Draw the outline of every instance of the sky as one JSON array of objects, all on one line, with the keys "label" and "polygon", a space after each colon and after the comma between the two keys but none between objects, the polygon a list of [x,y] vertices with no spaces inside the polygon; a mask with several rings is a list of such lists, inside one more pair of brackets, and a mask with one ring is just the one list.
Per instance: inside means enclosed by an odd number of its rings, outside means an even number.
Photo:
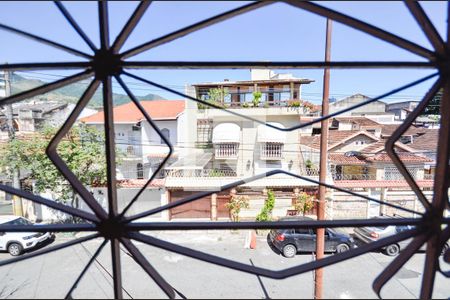
[{"label": "sky", "polygon": [[[324,61],[324,52],[326,19],[283,3],[275,3],[191,34],[128,59],[139,61],[147,60],[156,61],[179,60],[190,61]],[[250,2],[164,2],[154,1],[122,49],[126,50],[178,29]],[[52,2],[0,2],[0,22],[89,53],[90,49],[69,25]],[[320,2],[319,4],[339,11],[360,19],[430,49],[432,47],[404,4],[400,2]],[[331,70],[330,95],[338,100],[358,92],[373,97],[436,72],[433,70],[397,69],[369,70]],[[424,61],[422,57],[333,21],[331,56],[332,61]],[[9,63],[28,62],[84,61],[79,57],[38,43],[4,31],[0,30],[0,61]],[[250,71],[246,70],[137,70],[133,73],[180,91],[188,84],[224,80],[250,80]],[[95,44],[99,45],[99,34],[97,6],[95,2],[65,2],[65,6]],[[110,37],[112,42],[136,7],[137,2],[118,2],[109,3]],[[321,98],[323,70],[274,70],[281,73],[291,73],[297,77],[313,79],[314,82],[304,87],[302,97],[318,104]],[[427,2],[421,3],[439,33],[446,37],[446,2]],[[406,100],[420,100],[432,84],[432,79],[424,83],[406,90],[384,100],[391,102]],[[128,77],[123,77],[137,96],[152,93],[158,94],[168,99],[177,99],[181,97],[138,82]],[[28,77],[50,81],[77,72],[64,70],[53,72],[47,70],[19,73]],[[123,93],[115,84],[116,92]]]}]

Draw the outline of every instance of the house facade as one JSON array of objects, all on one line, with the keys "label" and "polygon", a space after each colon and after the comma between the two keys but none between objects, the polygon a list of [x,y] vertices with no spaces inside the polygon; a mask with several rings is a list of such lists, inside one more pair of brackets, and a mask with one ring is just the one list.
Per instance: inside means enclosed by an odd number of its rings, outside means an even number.
[{"label": "house facade", "polygon": [[[201,218],[213,220],[230,217],[227,205],[233,195],[242,195],[250,198],[250,208],[241,210],[241,218],[255,218],[263,205],[269,189],[275,192],[277,198],[273,216],[285,216],[287,210],[291,208],[293,199],[302,190],[314,192],[314,184],[297,178],[279,174],[253,180],[253,176],[279,169],[298,174],[305,174],[306,167],[303,157],[299,155],[298,148],[302,130],[286,131],[281,130],[297,125],[305,119],[312,118],[311,108],[314,106],[301,98],[301,86],[312,82],[312,80],[296,78],[285,74],[275,74],[266,70],[257,71],[252,70],[252,81],[228,81],[196,84],[186,91],[192,96],[207,101],[213,100],[215,104],[230,110],[235,114],[222,110],[203,106],[191,101],[187,105],[187,111],[194,119],[197,126],[190,131],[193,146],[191,152],[166,168],[165,184],[168,203],[188,196],[207,191],[211,194],[195,201],[170,210],[169,219]],[[225,190],[220,187],[243,180],[239,186]],[[211,99],[214,91],[224,91],[219,98]],[[243,114],[258,121],[252,121],[242,118]],[[311,127],[303,132],[311,131]]]},{"label": "house facade", "polygon": [[[117,167],[118,175],[118,179],[144,179],[149,178],[158,167],[163,159],[168,155],[169,149],[162,138],[146,119],[142,113],[132,102],[114,107],[114,124],[116,148],[119,152],[120,162]],[[157,126],[161,130],[161,134],[170,141],[175,150],[173,156],[172,160],[185,150],[179,146],[183,143],[185,128],[185,100],[153,100],[151,101],[141,101],[141,104]],[[96,127],[98,130],[103,131],[104,121],[104,115],[102,111],[91,116],[80,119],[80,122],[88,126]]]}]

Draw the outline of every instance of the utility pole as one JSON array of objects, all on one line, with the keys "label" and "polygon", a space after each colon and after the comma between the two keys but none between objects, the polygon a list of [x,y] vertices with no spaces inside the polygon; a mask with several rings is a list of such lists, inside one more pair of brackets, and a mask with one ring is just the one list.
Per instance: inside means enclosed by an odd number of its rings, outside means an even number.
[{"label": "utility pole", "polygon": [[[14,141],[15,137],[15,131],[13,117],[14,119],[13,112],[13,108],[12,104],[8,104],[6,108],[7,121],[9,142]],[[13,196],[13,202],[12,200],[13,208],[13,213],[19,216],[23,216],[23,211],[22,198],[15,196]],[[9,97],[11,94],[11,79],[9,70],[4,70],[5,86],[5,97]],[[19,170],[16,168],[13,169],[12,187],[17,188],[15,189],[20,189]]]},{"label": "utility pole", "polygon": [[[328,140],[329,123],[327,119],[321,121],[320,159],[319,182],[326,182],[327,174],[327,162]],[[329,83],[330,71],[329,67],[324,69],[323,85],[322,116],[325,116],[329,114]],[[324,258],[324,236],[325,228],[317,228],[316,237],[316,261]],[[317,220],[325,220],[325,210],[326,202],[325,198],[326,194],[326,187],[321,185],[319,188],[319,199],[317,213]],[[323,268],[315,269],[315,286],[314,299],[322,299],[323,281]],[[326,29],[325,60],[325,62],[329,62],[331,56],[330,52],[331,48],[331,39],[332,21],[327,18]]]}]

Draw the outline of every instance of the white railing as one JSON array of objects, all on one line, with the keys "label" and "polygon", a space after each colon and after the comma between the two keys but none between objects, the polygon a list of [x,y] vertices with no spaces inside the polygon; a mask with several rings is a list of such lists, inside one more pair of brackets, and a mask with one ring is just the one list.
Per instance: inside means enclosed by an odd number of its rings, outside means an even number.
[{"label": "white railing", "polygon": [[319,176],[319,170],[315,168],[304,168],[306,169],[301,169],[301,174],[304,176]]},{"label": "white railing", "polygon": [[338,174],[334,173],[332,174],[333,180],[375,180],[376,180],[376,175],[374,174]]},{"label": "white railing", "polygon": [[261,159],[265,160],[270,159],[282,159],[283,155],[283,144],[279,143],[262,143],[261,146],[260,151],[261,155]]},{"label": "white railing", "polygon": [[234,143],[226,143],[222,144],[216,144],[215,147],[215,159],[232,158],[237,158],[238,154],[238,145],[240,144]]},{"label": "white railing", "polygon": [[184,170],[180,169],[182,170],[164,170],[164,172],[165,176],[170,177],[175,177],[177,178],[186,177],[235,177],[237,176],[236,172],[232,170],[216,169],[210,169],[188,170]]}]

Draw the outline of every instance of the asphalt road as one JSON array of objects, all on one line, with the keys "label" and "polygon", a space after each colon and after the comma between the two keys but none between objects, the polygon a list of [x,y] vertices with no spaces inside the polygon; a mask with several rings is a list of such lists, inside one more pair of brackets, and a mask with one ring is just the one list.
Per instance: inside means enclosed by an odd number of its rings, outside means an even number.
[{"label": "asphalt road", "polygon": [[[187,298],[313,298],[313,271],[282,280],[273,280],[239,272],[193,259],[138,243],[137,246],[166,280]],[[96,240],[21,262],[0,267],[0,298],[63,298],[91,256],[100,244],[102,240]],[[302,254],[290,259],[285,258],[274,252],[263,237],[259,238],[256,250],[244,249],[244,235],[230,233],[224,234],[210,233],[204,234],[198,233],[182,234],[173,232],[169,234],[159,233],[158,237],[174,243],[237,261],[273,270],[279,270],[312,261],[312,254]],[[369,253],[324,269],[324,298],[376,298],[371,287],[374,278],[394,259],[379,253]],[[72,296],[76,298],[113,298],[112,282],[111,278],[110,247],[105,247],[100,254],[98,261],[93,264],[79,284]],[[382,296],[386,298],[418,298],[425,255],[418,252],[383,289]],[[144,271],[123,251],[121,256],[124,296],[128,298],[165,298],[165,296]],[[450,294],[450,281],[437,273],[434,298],[448,298]],[[73,237],[58,235],[55,244],[68,240]],[[10,259],[9,254],[0,252],[0,260]]]}]

